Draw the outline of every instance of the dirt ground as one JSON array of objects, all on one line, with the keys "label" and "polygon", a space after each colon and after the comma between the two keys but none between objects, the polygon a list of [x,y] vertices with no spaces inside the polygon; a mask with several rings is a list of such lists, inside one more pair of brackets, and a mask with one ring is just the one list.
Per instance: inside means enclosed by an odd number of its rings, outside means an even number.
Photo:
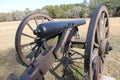
[{"label": "dirt ground", "polygon": [[[14,48],[15,42],[15,37],[16,31],[20,22],[21,21],[17,21],[13,22],[1,22],[0,25],[0,80],[7,80],[11,74],[12,76],[13,72],[15,74],[18,76],[20,76],[23,72],[25,69],[26,68],[22,66],[22,65],[17,62],[16,57],[17,59],[16,55],[15,46]],[[108,56],[107,61],[107,67],[106,72],[105,74],[109,76],[115,77],[117,79],[115,80],[120,80],[120,17],[116,17],[118,18],[110,18],[110,44],[113,48],[113,49]],[[87,28],[89,24],[89,19],[84,19],[88,22],[87,23],[86,25],[83,25],[83,29],[81,26],[80,30],[81,28],[80,32],[84,34],[84,35],[81,35],[83,38],[85,34],[86,35],[85,33],[87,33]]]}]

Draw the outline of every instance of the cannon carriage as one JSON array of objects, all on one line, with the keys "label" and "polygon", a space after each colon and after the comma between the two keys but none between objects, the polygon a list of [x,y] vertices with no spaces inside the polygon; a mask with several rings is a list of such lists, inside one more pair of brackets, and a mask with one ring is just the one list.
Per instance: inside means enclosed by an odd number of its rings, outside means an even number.
[{"label": "cannon carriage", "polygon": [[[104,72],[104,68],[106,63],[106,59],[109,52],[112,49],[109,44],[109,16],[106,7],[102,5],[100,5],[94,10],[90,20],[86,41],[85,39],[83,42],[79,34],[79,27],[82,27],[82,25],[86,24],[86,20],[77,19],[73,20],[55,21],[53,19],[46,15],[38,13],[33,13],[24,18],[20,24],[17,30],[15,40],[15,45],[17,53],[22,64],[27,67],[26,71],[24,72],[20,78],[20,80],[44,80],[45,78],[46,72],[50,71],[55,77],[56,79],[61,80],[75,80],[75,78],[68,79],[65,77],[69,71],[70,70],[67,70],[72,68],[72,73],[75,72],[83,76],[83,79],[88,80],[102,80]],[[81,74],[79,70],[76,68],[79,68],[79,65],[77,65],[81,58],[83,59],[83,63],[81,63],[85,66],[81,68],[83,69],[82,73],[84,74]],[[85,50],[82,54],[74,50],[74,45],[78,45],[80,47],[77,47]],[[55,70],[59,68],[57,67],[63,68],[63,69],[62,73],[57,73]],[[54,66],[54,62],[58,62],[58,65]],[[63,65],[62,66],[62,67],[59,66]]]}]

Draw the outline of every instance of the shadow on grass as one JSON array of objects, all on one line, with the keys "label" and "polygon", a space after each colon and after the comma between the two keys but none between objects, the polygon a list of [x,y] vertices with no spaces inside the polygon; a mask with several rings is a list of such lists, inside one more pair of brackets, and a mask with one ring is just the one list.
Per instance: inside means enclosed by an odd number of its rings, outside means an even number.
[{"label": "shadow on grass", "polygon": [[17,62],[16,52],[14,48],[10,48],[5,50],[0,51],[0,55],[1,53],[0,58],[0,80],[17,80],[15,79],[11,79],[10,75],[11,77],[11,73],[12,75],[15,74],[19,76],[22,74],[25,69],[25,67],[21,66],[22,65]]},{"label": "shadow on grass", "polygon": [[11,73],[11,75],[10,73],[6,80],[19,80],[19,78],[15,73]]},{"label": "shadow on grass", "polygon": [[81,61],[84,57],[82,54],[78,53],[75,53],[71,54],[67,54],[63,56],[61,60],[54,62],[58,64],[54,65],[54,67],[52,66],[51,70],[50,68],[50,73],[58,80],[82,80],[84,77],[83,72],[84,74],[83,65],[84,65]]}]

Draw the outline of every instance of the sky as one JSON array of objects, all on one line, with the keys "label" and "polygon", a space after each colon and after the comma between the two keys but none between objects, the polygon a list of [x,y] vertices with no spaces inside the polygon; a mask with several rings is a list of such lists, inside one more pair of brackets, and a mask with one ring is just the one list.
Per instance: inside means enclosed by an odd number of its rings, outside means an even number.
[{"label": "sky", "polygon": [[37,8],[41,9],[43,7],[47,5],[54,5],[67,4],[80,3],[84,1],[82,0],[0,0],[0,12],[9,12],[13,11],[18,10],[24,11],[26,9],[24,8],[29,8],[31,10],[37,9]]}]

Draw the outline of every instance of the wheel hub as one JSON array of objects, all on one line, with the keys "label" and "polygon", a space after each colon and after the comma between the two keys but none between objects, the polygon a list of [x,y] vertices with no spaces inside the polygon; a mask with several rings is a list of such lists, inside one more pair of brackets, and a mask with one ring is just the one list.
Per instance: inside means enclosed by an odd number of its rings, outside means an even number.
[{"label": "wheel hub", "polygon": [[62,63],[66,65],[73,64],[73,63],[70,58],[66,57],[64,57],[61,59],[61,63]]}]

